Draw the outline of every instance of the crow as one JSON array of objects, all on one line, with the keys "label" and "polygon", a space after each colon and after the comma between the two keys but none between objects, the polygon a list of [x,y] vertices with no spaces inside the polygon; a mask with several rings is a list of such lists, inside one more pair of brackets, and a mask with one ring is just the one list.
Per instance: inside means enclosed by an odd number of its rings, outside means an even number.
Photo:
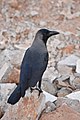
[{"label": "crow", "polygon": [[48,52],[46,44],[49,37],[53,36],[51,35],[56,35],[60,33],[56,31],[51,31],[47,29],[41,29],[36,33],[35,38],[31,46],[32,47],[30,47],[27,49],[23,58],[20,70],[20,79],[19,83],[13,92],[8,99],[7,103],[8,101],[8,103],[13,105],[18,102],[20,98],[25,96],[25,91],[29,88],[30,88],[32,93],[33,90],[33,86],[34,88],[37,84],[37,88],[36,88],[39,92],[39,96],[41,92],[42,92],[41,87],[42,76],[44,72],[46,69],[48,62]]}]

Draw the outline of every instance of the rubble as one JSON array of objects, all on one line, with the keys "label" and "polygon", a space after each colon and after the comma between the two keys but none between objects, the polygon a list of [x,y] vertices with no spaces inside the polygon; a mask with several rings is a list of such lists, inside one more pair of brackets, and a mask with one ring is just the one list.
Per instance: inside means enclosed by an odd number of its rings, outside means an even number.
[{"label": "rubble", "polygon": [[29,97],[24,97],[23,99],[19,99],[21,100],[16,104],[14,106],[10,105],[9,104],[6,112],[2,118],[0,119],[3,120],[7,120],[5,119],[12,120],[16,120],[14,119],[18,120],[20,119],[21,120],[30,120],[28,119],[33,120],[38,120],[39,117],[44,107],[45,103],[45,97],[42,93],[41,95],[38,99],[37,95],[38,97],[38,92],[36,91]]},{"label": "rubble", "polygon": [[71,108],[69,107],[65,104],[62,105],[62,106],[58,108],[54,111],[46,114],[47,113],[43,113],[40,119],[41,120],[47,120],[48,119],[53,120],[57,120],[55,119],[60,120],[65,120],[63,119],[68,120],[66,119],[70,120],[72,119],[75,120],[79,120],[80,118],[80,113],[79,113],[75,111]]}]

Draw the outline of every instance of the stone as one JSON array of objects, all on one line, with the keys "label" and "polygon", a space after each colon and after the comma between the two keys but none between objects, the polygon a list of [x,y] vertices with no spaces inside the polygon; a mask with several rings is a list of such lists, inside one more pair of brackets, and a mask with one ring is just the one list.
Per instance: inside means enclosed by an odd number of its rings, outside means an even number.
[{"label": "stone", "polygon": [[[5,49],[2,53],[0,57],[1,59],[0,58],[0,63],[4,64],[4,62],[10,62],[12,65],[17,67],[20,68],[21,62],[23,58],[25,51],[24,50],[14,49],[12,46],[11,48]],[[5,58],[5,59],[4,60],[4,58]]]},{"label": "stone", "polygon": [[46,80],[43,80],[42,83],[42,89],[53,95],[55,95],[57,91],[57,86],[56,88],[55,83],[53,84]]},{"label": "stone", "polygon": [[57,92],[57,96],[60,97],[64,97],[72,92],[72,89],[63,87]]},{"label": "stone", "polygon": [[63,65],[72,66],[70,67],[75,66],[76,66],[76,63],[79,58],[80,57],[78,57],[73,54],[71,55],[70,55],[64,59],[58,62],[58,65]]},{"label": "stone", "polygon": [[70,81],[69,81],[71,86],[73,86],[77,89],[80,89],[80,76],[79,75],[75,76],[76,75],[72,76],[74,75],[70,76]]},{"label": "stone", "polygon": [[7,46],[3,43],[2,45],[0,42],[0,50],[4,50],[6,47]]},{"label": "stone", "polygon": [[10,64],[6,63],[5,63],[0,70],[0,82],[6,82],[6,78],[8,73],[9,73],[12,68],[12,66]]},{"label": "stone", "polygon": [[74,100],[79,100],[80,102],[80,91],[76,91],[78,92],[73,92],[67,95],[66,97],[67,97]]},{"label": "stone", "polygon": [[69,45],[63,48],[62,49],[62,54],[64,55],[65,54],[69,54],[73,53],[73,52],[75,48],[75,46],[73,45]]},{"label": "stone", "polygon": [[77,59],[76,68],[76,72],[79,73],[80,73],[80,58],[78,61]]},{"label": "stone", "polygon": [[62,82],[67,81],[68,81],[70,77],[69,75],[63,75],[60,77],[56,79],[59,81],[64,81]]},{"label": "stone", "polygon": [[[1,100],[4,101],[2,100],[6,101],[8,97],[10,92],[15,88],[16,84],[6,83],[0,83],[0,92]],[[4,95],[4,93],[5,93],[5,94]]]},{"label": "stone", "polygon": [[59,73],[62,75],[66,76],[67,75],[71,75],[72,73],[73,68],[65,65],[58,65],[57,68]]},{"label": "stone", "polygon": [[43,112],[47,112],[46,113],[54,111],[56,108],[55,104],[49,101],[46,103],[45,111]]},{"label": "stone", "polygon": [[42,26],[46,26],[46,22],[42,20],[40,22],[41,27]]},{"label": "stone", "polygon": [[19,4],[17,0],[11,0],[10,5],[12,8],[18,9]]},{"label": "stone", "polygon": [[15,84],[5,83],[7,84],[1,83],[0,84],[0,101],[1,113],[0,113],[2,118],[2,116],[3,116],[8,107],[7,100],[11,92],[16,86]]},{"label": "stone", "polygon": [[65,104],[62,105],[62,106],[58,108],[54,111],[49,113],[43,113],[40,119],[41,120],[80,120],[80,113],[77,112]]},{"label": "stone", "polygon": [[80,102],[77,100],[65,97],[58,97],[56,101],[54,103],[56,106],[56,108],[60,107],[62,104],[66,104],[70,107],[76,111],[80,113]]},{"label": "stone", "polygon": [[4,114],[4,112],[0,106],[0,120]]},{"label": "stone", "polygon": [[18,85],[19,81],[20,75],[20,70],[16,68],[13,68],[8,75],[6,81],[8,83],[17,83]]},{"label": "stone", "polygon": [[[44,81],[46,80],[51,83],[55,80],[56,77],[57,79],[58,74],[59,73],[55,74],[54,69],[54,67],[50,67],[50,69],[48,66],[42,77]],[[48,63],[48,65],[49,65],[49,64]]]},{"label": "stone", "polygon": [[46,98],[45,103],[49,101],[52,102],[53,102],[57,100],[57,97],[53,96],[55,95],[52,95],[49,93],[43,90],[43,94],[44,94]]},{"label": "stone", "polygon": [[38,14],[38,12],[36,11],[31,11],[31,13],[30,13],[32,17],[35,16],[39,15]]},{"label": "stone", "polygon": [[16,120],[14,119],[19,120],[38,120],[38,118],[39,118],[41,113],[44,108],[45,102],[45,97],[42,93],[38,99],[38,91],[33,91],[33,92],[30,97],[25,97],[20,99],[18,103],[13,106],[12,105],[8,105],[7,111],[6,112],[2,118],[1,120],[7,120],[5,119],[10,120]]}]

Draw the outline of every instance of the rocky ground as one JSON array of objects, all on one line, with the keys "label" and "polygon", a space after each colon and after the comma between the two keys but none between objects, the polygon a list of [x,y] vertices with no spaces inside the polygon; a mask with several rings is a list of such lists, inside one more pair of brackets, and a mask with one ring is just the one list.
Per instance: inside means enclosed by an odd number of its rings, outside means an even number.
[{"label": "rocky ground", "polygon": [[[73,120],[80,120],[80,0],[39,0],[41,1],[35,0],[7,0],[9,1],[4,0],[0,0],[0,116],[1,120],[14,120],[48,120],[68,120],[66,119]],[[44,91],[40,97],[41,98],[37,98],[37,91],[36,91],[31,94],[27,93],[24,99],[21,99],[16,105],[12,106],[8,104],[6,102],[10,94],[14,89],[19,81],[20,67],[22,59],[24,55],[25,50],[32,44],[34,37],[36,33],[40,28],[47,28],[51,30],[57,30],[61,33],[58,36],[52,37],[49,40],[47,44],[48,49],[49,53],[49,59],[48,66],[45,73],[44,72],[43,78],[42,87]]]}]

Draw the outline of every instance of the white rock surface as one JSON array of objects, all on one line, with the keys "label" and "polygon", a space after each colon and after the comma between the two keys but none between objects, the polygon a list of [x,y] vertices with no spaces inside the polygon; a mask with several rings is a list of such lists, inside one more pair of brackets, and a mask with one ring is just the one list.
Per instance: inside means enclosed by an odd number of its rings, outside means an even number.
[{"label": "white rock surface", "polygon": [[46,97],[45,103],[49,101],[52,102],[56,101],[57,100],[57,96],[56,98],[55,96],[50,94],[47,92],[43,90],[43,93]]},{"label": "white rock surface", "polygon": [[80,73],[80,59],[78,59],[76,65],[76,72],[79,73]]},{"label": "white rock surface", "polygon": [[71,99],[79,100],[80,102],[80,91],[76,91],[78,92],[74,92],[66,96],[67,97]]},{"label": "white rock surface", "polygon": [[9,66],[6,62],[0,70],[0,81],[4,75],[9,67]]}]

